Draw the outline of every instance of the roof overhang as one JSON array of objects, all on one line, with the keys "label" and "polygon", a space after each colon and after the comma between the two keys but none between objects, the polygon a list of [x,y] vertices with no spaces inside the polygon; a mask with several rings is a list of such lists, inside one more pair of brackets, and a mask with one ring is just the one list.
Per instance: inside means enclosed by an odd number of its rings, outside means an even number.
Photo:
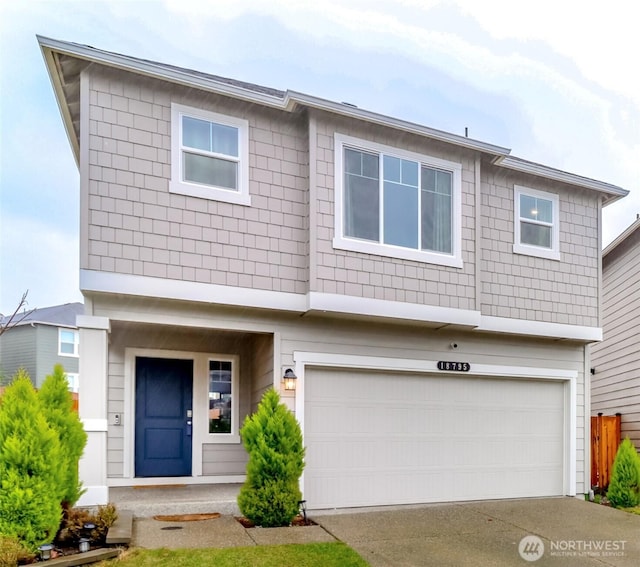
[{"label": "roof overhang", "polygon": [[74,112],[80,111],[72,106],[79,102],[69,99],[69,88],[59,58],[65,55],[85,62],[85,66],[89,64],[98,64],[182,85],[289,112],[293,112],[303,108],[311,108],[395,129],[482,153],[489,156],[494,165],[596,191],[602,194],[604,204],[608,204],[628,194],[627,190],[613,185],[530,162],[510,155],[510,149],[358,108],[349,104],[335,102],[294,91],[276,91],[272,89],[250,89],[236,81],[225,82],[214,76],[157,62],[132,57],[79,44],[52,39],[38,35],[37,39],[42,51],[71,146],[77,163],[79,163],[79,136],[74,124]]},{"label": "roof overhang", "polygon": [[602,255],[603,259],[605,257],[634,234],[640,229],[640,215],[631,225],[616,238],[603,250]]}]

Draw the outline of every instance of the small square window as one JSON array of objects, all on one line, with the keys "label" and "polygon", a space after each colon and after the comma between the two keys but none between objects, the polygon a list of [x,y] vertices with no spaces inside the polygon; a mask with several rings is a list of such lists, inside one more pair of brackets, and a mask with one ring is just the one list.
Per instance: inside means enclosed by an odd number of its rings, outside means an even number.
[{"label": "small square window", "polygon": [[173,103],[172,108],[172,137],[171,144],[172,176],[170,184],[170,192],[239,204],[250,205],[250,198],[248,188],[248,121]]},{"label": "small square window", "polygon": [[514,249],[515,253],[542,257],[556,260],[560,260],[559,243],[559,202],[558,195],[518,186],[514,187],[514,199],[515,207],[514,216],[515,222]]},{"label": "small square window", "polygon": [[79,334],[77,330],[63,329],[59,329],[59,343],[58,354],[61,356],[66,356],[79,357]]}]

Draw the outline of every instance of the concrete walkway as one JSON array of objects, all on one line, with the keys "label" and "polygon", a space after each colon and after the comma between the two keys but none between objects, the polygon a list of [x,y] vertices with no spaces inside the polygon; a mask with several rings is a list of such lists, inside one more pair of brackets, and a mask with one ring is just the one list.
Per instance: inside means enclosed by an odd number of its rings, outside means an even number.
[{"label": "concrete walkway", "polygon": [[480,502],[323,512],[309,514],[319,525],[314,527],[264,528],[245,529],[230,515],[224,515],[217,519],[194,522],[162,522],[148,518],[135,518],[133,545],[141,547],[226,547],[341,540],[354,549],[374,567],[465,566],[511,566],[525,565],[571,567],[609,566],[628,567],[640,565],[640,516],[571,498],[553,498]]}]

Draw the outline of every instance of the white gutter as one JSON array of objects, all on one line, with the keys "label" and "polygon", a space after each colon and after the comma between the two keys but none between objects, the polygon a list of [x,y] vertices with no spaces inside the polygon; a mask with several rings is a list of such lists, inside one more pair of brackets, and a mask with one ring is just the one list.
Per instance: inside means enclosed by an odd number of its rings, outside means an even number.
[{"label": "white gutter", "polygon": [[397,129],[494,155],[506,155],[511,151],[506,148],[430,128],[406,121],[294,91],[285,91],[284,98],[232,85],[185,70],[173,69],[161,64],[140,60],[90,47],[37,36],[51,75],[53,62],[50,52],[54,51],[112,67],[136,72],[143,75],[169,81],[186,86],[193,87],[242,100],[291,112],[295,110],[298,104],[307,107],[311,107]]},{"label": "white gutter", "polygon": [[64,95],[52,53],[57,52],[104,65],[183,85],[290,112],[295,111],[298,106],[313,108],[422,136],[472,150],[494,155],[493,163],[497,166],[597,191],[611,196],[606,200],[607,204],[627,195],[628,191],[614,185],[573,174],[510,156],[510,149],[434,129],[407,121],[394,118],[348,105],[293,91],[285,91],[282,97],[226,83],[186,69],[181,69],[73,43],[37,36],[56,94],[57,99],[74,152],[77,161],[77,144],[68,110],[62,103]]},{"label": "white gutter", "polygon": [[539,164],[534,163],[514,156],[503,156],[494,160],[495,165],[517,171],[530,174],[541,177],[586,188],[605,193],[616,198],[608,200],[607,204],[627,195],[629,191],[615,185],[570,173]]},{"label": "white gutter", "polygon": [[328,111],[332,113],[354,118],[380,125],[390,127],[444,142],[494,155],[505,156],[510,153],[510,149],[420,125],[414,123],[365,110],[352,106],[293,91],[286,91],[285,100],[296,102],[304,106]]}]

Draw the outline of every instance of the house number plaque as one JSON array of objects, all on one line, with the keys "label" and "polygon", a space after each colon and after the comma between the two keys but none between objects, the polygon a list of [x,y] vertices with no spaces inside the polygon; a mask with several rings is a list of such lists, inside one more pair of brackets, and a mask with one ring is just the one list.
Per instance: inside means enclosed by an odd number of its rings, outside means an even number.
[{"label": "house number plaque", "polygon": [[467,372],[470,370],[470,363],[464,362],[460,362],[438,361],[437,366],[438,370],[448,371]]}]

